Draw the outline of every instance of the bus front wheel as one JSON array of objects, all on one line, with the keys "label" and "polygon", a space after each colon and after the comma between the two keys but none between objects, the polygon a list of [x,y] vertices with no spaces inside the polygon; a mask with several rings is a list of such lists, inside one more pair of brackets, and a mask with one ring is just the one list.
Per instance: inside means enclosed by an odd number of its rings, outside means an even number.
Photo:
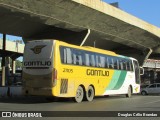
[{"label": "bus front wheel", "polygon": [[130,85],[128,88],[128,94],[127,92],[126,97],[130,98],[132,94],[132,89]]},{"label": "bus front wheel", "polygon": [[91,86],[89,86],[87,91],[86,94],[86,100],[91,101],[93,100],[95,93],[94,92],[94,88]]},{"label": "bus front wheel", "polygon": [[83,86],[80,86],[77,88],[76,95],[74,98],[74,101],[78,103],[82,102],[84,95],[84,91],[82,87]]}]

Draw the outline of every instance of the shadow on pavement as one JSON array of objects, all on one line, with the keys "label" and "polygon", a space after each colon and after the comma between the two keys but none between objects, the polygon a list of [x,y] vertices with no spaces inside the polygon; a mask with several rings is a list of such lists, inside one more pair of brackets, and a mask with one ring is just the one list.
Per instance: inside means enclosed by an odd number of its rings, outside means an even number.
[{"label": "shadow on pavement", "polygon": [[73,102],[72,99],[62,98],[48,97],[41,97],[37,96],[39,97],[35,96],[30,96],[28,97],[10,97],[0,98],[0,103],[10,103],[25,104],[34,104],[38,103],[36,104],[43,103],[58,102]]},{"label": "shadow on pavement", "polygon": [[[30,104],[49,103],[54,102],[58,103],[56,102],[63,103],[75,103],[72,98],[61,98],[53,97],[37,96],[24,96],[22,97],[8,97],[0,98],[0,103],[10,103],[25,104]],[[105,100],[120,99],[124,99],[126,98],[125,95],[112,95],[110,96],[98,96],[93,99],[96,100],[102,100],[107,99]],[[134,97],[133,95],[131,98]],[[88,101],[83,101],[86,102]]]}]

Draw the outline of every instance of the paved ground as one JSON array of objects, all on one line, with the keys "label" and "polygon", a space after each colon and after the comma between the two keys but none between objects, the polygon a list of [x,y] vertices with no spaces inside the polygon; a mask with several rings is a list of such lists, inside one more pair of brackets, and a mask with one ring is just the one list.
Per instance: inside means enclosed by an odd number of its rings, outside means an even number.
[{"label": "paved ground", "polygon": [[[42,97],[33,97],[5,98],[0,98],[0,111],[52,111],[52,114],[54,110],[55,111],[82,111],[81,113],[83,117],[84,112],[83,111],[92,111],[92,112],[88,112],[88,114],[92,114],[94,117],[99,113],[99,111],[118,111],[117,113],[113,113],[114,116],[116,114],[118,118],[118,113],[122,114],[125,113],[129,113],[123,111],[160,111],[160,96],[158,95],[145,96],[137,95],[132,96],[132,98],[126,98],[122,95],[118,96],[100,97],[99,97],[95,98],[94,101],[90,102],[84,101],[86,102],[78,103],[74,103],[71,99],[67,99],[51,100],[49,101]],[[67,114],[66,116],[71,113],[73,113],[74,112],[61,112],[63,116],[64,115]],[[107,113],[107,112],[101,115],[107,114],[111,115],[112,113]],[[94,111],[98,111],[98,112],[93,112]],[[66,118],[61,118],[63,119],[67,118],[65,117]],[[76,112],[74,113],[76,114],[77,114]],[[100,113],[104,113],[102,112],[100,112]],[[102,116],[101,119],[103,119]]]}]

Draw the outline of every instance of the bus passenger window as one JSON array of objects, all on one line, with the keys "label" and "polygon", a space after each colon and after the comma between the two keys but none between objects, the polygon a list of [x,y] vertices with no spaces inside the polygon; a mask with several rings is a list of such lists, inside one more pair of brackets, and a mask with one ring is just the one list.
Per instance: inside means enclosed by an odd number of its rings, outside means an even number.
[{"label": "bus passenger window", "polygon": [[116,60],[117,65],[117,69],[120,69],[118,57]]},{"label": "bus passenger window", "polygon": [[86,66],[90,66],[89,55],[90,54],[85,54],[85,64]]},{"label": "bus passenger window", "polygon": [[96,58],[96,66],[98,67],[102,67],[101,59],[99,55],[97,53]]},{"label": "bus passenger window", "polygon": [[131,61],[129,62],[130,66],[130,70],[133,71],[133,65]]},{"label": "bus passenger window", "polygon": [[91,66],[95,67],[96,63],[95,62],[95,56],[94,55],[90,55],[91,59],[90,57],[91,61]]},{"label": "bus passenger window", "polygon": [[112,69],[114,68],[113,58],[111,57],[108,58],[109,68],[113,68]]},{"label": "bus passenger window", "polygon": [[105,68],[109,68],[108,59],[108,57],[105,57]]},{"label": "bus passenger window", "polygon": [[82,56],[80,55],[76,56],[78,57],[78,63],[79,65],[83,65],[82,62]]},{"label": "bus passenger window", "polygon": [[67,56],[66,49],[63,49],[64,55],[63,53],[63,57],[62,55],[61,58],[63,62],[63,63],[67,63]]},{"label": "bus passenger window", "polygon": [[119,69],[122,70],[123,70],[123,63],[121,59],[119,59]]},{"label": "bus passenger window", "polygon": [[99,67],[99,62],[98,55],[96,55],[96,67]]},{"label": "bus passenger window", "polygon": [[76,55],[77,54],[73,53],[73,64],[77,65],[76,64],[76,60],[77,62],[76,58],[77,60]]},{"label": "bus passenger window", "polygon": [[117,59],[115,58],[113,58],[114,69],[118,69]]},{"label": "bus passenger window", "polygon": [[123,70],[127,70],[127,65],[125,60],[123,60]]},{"label": "bus passenger window", "polygon": [[105,66],[105,57],[103,56],[99,56],[100,58],[100,63],[102,68],[106,67]]},{"label": "bus passenger window", "polygon": [[67,62],[67,52],[66,48],[62,47],[60,47],[60,52],[61,62],[66,64]]},{"label": "bus passenger window", "polygon": [[126,61],[127,66],[127,70],[130,71],[130,66],[129,61]]},{"label": "bus passenger window", "polygon": [[74,49],[73,52],[73,64],[78,65],[82,65],[82,58],[81,51],[77,50]]},{"label": "bus passenger window", "polygon": [[72,64],[72,52],[70,48],[66,48],[66,51],[67,55],[66,53],[67,57],[67,64]]},{"label": "bus passenger window", "polygon": [[65,49],[62,47],[60,47],[60,53],[61,61],[62,63],[66,63],[66,49]]}]

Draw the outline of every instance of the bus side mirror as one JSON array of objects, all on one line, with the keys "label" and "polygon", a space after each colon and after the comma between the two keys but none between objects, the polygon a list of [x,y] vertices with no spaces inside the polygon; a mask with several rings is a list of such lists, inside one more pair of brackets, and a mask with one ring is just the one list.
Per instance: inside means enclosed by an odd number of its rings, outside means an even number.
[{"label": "bus side mirror", "polygon": [[144,68],[142,67],[140,67],[140,75],[144,75]]}]

